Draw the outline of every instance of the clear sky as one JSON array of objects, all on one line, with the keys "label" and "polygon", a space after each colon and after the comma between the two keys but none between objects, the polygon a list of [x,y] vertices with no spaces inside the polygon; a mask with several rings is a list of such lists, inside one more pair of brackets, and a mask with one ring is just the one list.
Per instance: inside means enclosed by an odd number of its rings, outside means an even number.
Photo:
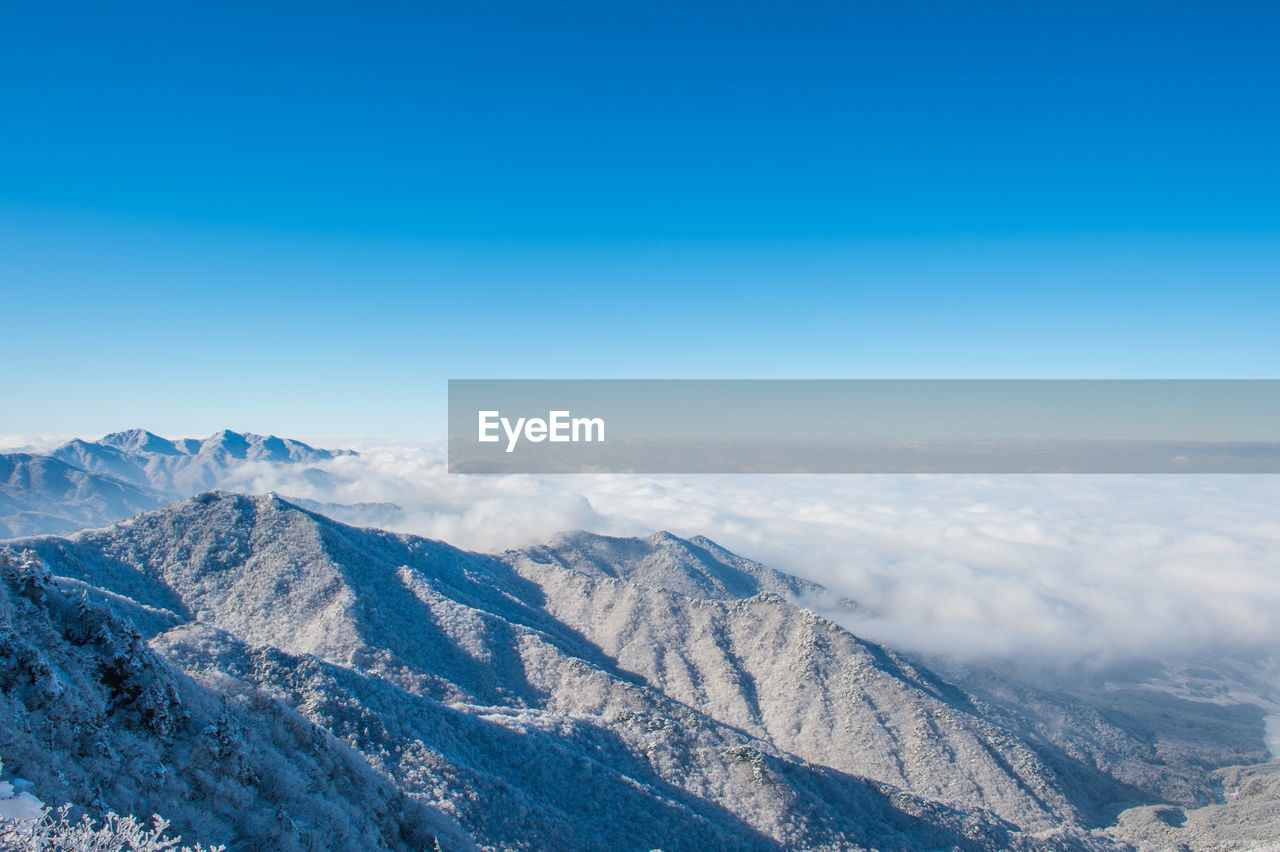
[{"label": "clear sky", "polygon": [[0,365],[6,390],[0,432],[82,433],[141,426],[166,434],[205,434],[224,426],[290,435],[442,433],[447,378],[935,378],[1280,377],[1280,10],[1273,4],[1189,3],[458,3],[9,3],[0,12]]}]

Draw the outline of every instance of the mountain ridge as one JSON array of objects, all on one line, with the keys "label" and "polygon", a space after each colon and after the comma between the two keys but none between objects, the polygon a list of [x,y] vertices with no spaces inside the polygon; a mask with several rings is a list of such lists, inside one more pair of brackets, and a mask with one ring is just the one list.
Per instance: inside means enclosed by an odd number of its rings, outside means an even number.
[{"label": "mountain ridge", "polygon": [[[987,849],[1009,824],[1038,832],[1082,818],[1068,798],[1045,784],[1028,796],[1026,775],[1009,775],[1009,765],[1037,761],[1031,750],[1006,745],[976,720],[946,726],[954,711],[901,675],[905,663],[850,637],[834,655],[863,671],[857,688],[876,708],[815,730],[782,706],[812,706],[803,684],[814,677],[819,635],[846,635],[837,626],[784,600],[766,586],[779,578],[739,557],[709,566],[707,547],[664,534],[643,541],[571,536],[556,543],[561,559],[596,569],[612,562],[617,575],[640,574],[639,585],[600,569],[584,572],[510,553],[504,558],[458,550],[440,542],[347,526],[270,496],[208,492],[100,531],[83,531],[65,539],[26,540],[55,573],[98,585],[148,606],[177,613],[185,622],[152,637],[157,647],[178,647],[173,637],[202,623],[257,648],[275,648],[289,659],[286,671],[311,658],[369,680],[345,701],[367,709],[369,690],[396,689],[438,708],[451,707],[494,724],[550,732],[549,753],[568,754],[556,730],[573,740],[624,739],[609,749],[611,773],[652,776],[645,787],[664,801],[676,794],[706,820],[706,798],[695,793],[712,779],[725,790],[732,819],[716,831],[741,821],[771,842],[845,845],[861,834],[804,790],[830,787],[823,800],[854,796],[891,825],[895,808],[870,791],[899,790],[913,809],[948,808],[985,827]],[[908,752],[923,749],[956,772],[928,737],[860,746],[864,761],[843,764],[814,743],[844,724],[863,734],[909,727],[908,715],[925,713],[975,766],[960,770],[972,788],[949,787]],[[786,827],[780,800],[825,816],[802,829]],[[353,743],[365,754],[408,745],[389,735]],[[520,796],[558,811],[569,805],[525,783]],[[672,564],[687,566],[693,584],[674,591],[651,581],[680,579]],[[492,747],[456,758],[469,765],[501,763]],[[778,785],[764,803],[755,787],[760,772]],[[753,650],[742,643],[773,635],[784,639]],[[599,820],[580,813],[592,833],[609,834]],[[312,720],[326,727],[341,721],[318,711]],[[745,598],[726,594],[725,578],[738,585]],[[983,762],[980,755],[1003,749],[1009,756]],[[402,759],[389,768],[393,775],[411,772]],[[607,551],[622,547],[630,558],[612,559]],[[565,548],[575,541],[582,549],[576,559]],[[493,774],[509,778],[512,769],[495,766]],[[934,829],[951,819],[938,811]],[[885,748],[889,761],[868,758]],[[905,760],[913,771],[893,770]]]},{"label": "mountain ridge", "polygon": [[111,433],[95,443],[77,438],[51,451],[48,455],[91,472],[111,475],[183,498],[216,486],[221,476],[236,463],[265,462],[280,464],[311,463],[330,460],[341,455],[354,455],[354,451],[318,449],[297,440],[224,429],[204,439],[168,440],[142,429]]},{"label": "mountain ridge", "polygon": [[[296,440],[223,430],[203,439],[190,438],[170,440],[140,428],[108,434],[96,442],[75,438],[45,453],[0,453],[0,538],[71,532],[76,529],[105,526],[146,510],[155,509],[224,483],[240,465],[259,463],[275,465],[311,465],[351,454],[355,451],[319,449]],[[331,512],[385,522],[399,507],[328,505]],[[310,467],[318,479],[332,478],[332,474]]]},{"label": "mountain ridge", "polygon": [[[730,553],[709,540],[660,533],[638,540],[578,532],[500,555],[469,552],[431,539],[349,526],[280,498],[211,491],[102,529],[21,541],[59,581],[132,618],[164,664],[210,689],[261,692],[347,745],[400,789],[460,825],[480,848],[685,849],[1124,849],[1102,830],[1119,812],[1174,803],[1214,767],[1164,766],[1143,732],[1055,698],[1069,725],[1056,735],[1026,717],[1031,700],[999,706],[907,657],[861,638],[801,604],[823,589]],[[1248,756],[1250,727],[1232,733]],[[1080,747],[1093,736],[1106,747]]]}]

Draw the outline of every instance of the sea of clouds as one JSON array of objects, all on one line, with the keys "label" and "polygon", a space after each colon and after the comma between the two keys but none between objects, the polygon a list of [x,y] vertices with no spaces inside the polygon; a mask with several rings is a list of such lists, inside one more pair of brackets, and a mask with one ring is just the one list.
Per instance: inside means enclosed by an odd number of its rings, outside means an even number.
[{"label": "sea of clouds", "polygon": [[350,446],[361,453],[320,465],[325,474],[261,465],[242,467],[229,487],[337,503],[394,503],[401,509],[387,526],[476,550],[495,551],[544,540],[560,530],[581,529],[612,535],[644,535],[664,528],[680,536],[704,535],[743,555],[820,583],[857,602],[857,610],[833,615],[861,635],[907,650],[970,659],[1116,660],[1214,653],[1267,652],[1280,644],[1280,476],[954,476],[950,475],[664,476],[653,475],[463,476],[447,474],[443,441],[322,441],[323,446]]}]

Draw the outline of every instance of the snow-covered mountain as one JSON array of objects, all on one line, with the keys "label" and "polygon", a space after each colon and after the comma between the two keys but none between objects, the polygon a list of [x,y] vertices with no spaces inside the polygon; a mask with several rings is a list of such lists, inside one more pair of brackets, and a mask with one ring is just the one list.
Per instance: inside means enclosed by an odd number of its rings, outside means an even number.
[{"label": "snow-covered mountain", "polygon": [[697,599],[727,601],[766,593],[795,598],[822,592],[821,587],[796,577],[779,572],[731,553],[702,536],[685,541],[663,531],[645,539],[607,537],[579,531],[561,534],[545,545],[528,548],[520,553],[522,563],[551,564],[589,577],[618,579],[632,584],[664,589]]},{"label": "snow-covered mountain", "polygon": [[[1168,759],[1178,731],[1149,717],[1140,724],[1057,697],[1052,725],[1035,716],[1033,696],[963,690],[919,663],[857,637],[797,603],[821,595],[821,588],[733,555],[705,539],[618,539],[573,532],[541,546],[495,555],[464,552],[441,542],[344,525],[275,497],[211,492],[102,530],[16,542],[56,576],[42,602],[28,593],[24,607],[48,608],[81,595],[148,639],[145,663],[193,694],[225,698],[225,712],[247,731],[263,725],[262,715],[293,719],[362,757],[373,780],[423,806],[407,828],[382,821],[361,831],[432,832],[445,848],[544,849],[988,849],[1121,848],[1100,829],[1128,808],[1194,807],[1219,766],[1265,760],[1260,729],[1240,713],[1217,728],[1224,746],[1179,763]],[[208,727],[177,721],[152,745],[174,788],[136,780],[99,791],[102,805],[159,811],[201,840],[237,845],[247,829],[231,813],[200,823],[165,799],[196,782],[187,755]],[[70,732],[48,741],[35,712],[13,703],[14,712],[35,725],[0,748],[7,767],[17,761],[44,800],[82,800],[92,770],[65,784],[45,764],[82,760]],[[271,836],[302,838],[322,824],[305,815],[306,801],[294,798]],[[53,659],[76,643],[71,629],[44,633],[39,653]],[[310,764],[294,768],[289,784],[319,790]],[[124,724],[107,708],[98,717],[107,728]],[[266,760],[270,743],[250,751]],[[365,791],[347,803],[383,794]]]},{"label": "snow-covered mountain", "polygon": [[156,508],[170,501],[172,497],[147,486],[100,473],[92,473],[52,457],[22,453],[0,454],[0,538],[45,533],[59,533],[87,527],[103,526],[145,510]]},{"label": "snow-covered mountain", "polygon": [[351,748],[269,695],[226,679],[202,685],[151,650],[138,626],[166,620],[169,615],[85,584],[51,577],[43,565],[0,551],[0,706],[7,724],[0,726],[0,747],[5,769],[27,777],[47,803],[71,802],[100,817],[106,811],[170,817],[188,840],[212,837],[239,849],[424,849],[437,837],[462,849],[470,848],[465,835],[449,818],[404,793]]},{"label": "snow-covered mountain", "polygon": [[[19,453],[0,455],[0,538],[63,532],[109,524],[224,483],[232,472],[245,463],[258,462],[279,465],[312,465],[352,451],[319,449],[294,440],[224,430],[208,438],[171,441],[141,429],[108,434],[99,441],[72,440],[46,455]],[[385,520],[397,506],[345,506],[330,503],[329,512],[358,520]],[[312,469],[317,476],[329,476],[325,472]]]},{"label": "snow-covered mountain", "polygon": [[[480,844],[500,848],[757,848],[933,844],[1001,847],[1007,828],[1001,820],[976,808],[966,813],[803,761],[660,692],[547,611],[545,592],[501,558],[463,552],[437,542],[346,527],[273,498],[210,493],[105,530],[30,542],[54,573],[109,590],[147,608],[152,645],[194,677],[204,672],[270,691],[358,749],[407,792],[419,794],[459,820]],[[669,596],[669,591],[632,586],[638,593]]]},{"label": "snow-covered mountain", "polygon": [[189,439],[171,441],[140,429],[109,434],[97,442],[73,440],[49,453],[52,457],[90,472],[104,474],[178,496],[185,497],[218,485],[228,471],[243,462],[267,462],[281,464],[303,464],[329,460],[352,451],[318,449],[294,440],[223,430],[203,440]]}]

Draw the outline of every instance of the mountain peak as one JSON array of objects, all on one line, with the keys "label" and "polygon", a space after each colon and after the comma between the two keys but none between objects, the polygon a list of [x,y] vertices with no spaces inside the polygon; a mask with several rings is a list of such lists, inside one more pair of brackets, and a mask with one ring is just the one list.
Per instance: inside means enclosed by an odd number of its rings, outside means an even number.
[{"label": "mountain peak", "polygon": [[659,531],[645,538],[618,538],[581,531],[560,533],[545,545],[528,548],[519,553],[533,562],[555,564],[589,576],[608,577],[640,585],[665,589],[690,597],[709,600],[732,600],[749,598],[762,592],[771,592],[789,600],[820,591],[820,586],[741,557],[707,539],[687,540],[666,531]]},{"label": "mountain peak", "polygon": [[203,454],[221,454],[237,460],[264,461],[284,463],[290,462],[328,460],[338,456],[355,455],[351,450],[329,450],[313,447],[301,441],[270,435],[263,435],[247,432],[243,433],[225,429],[200,442],[199,452]]},{"label": "mountain peak", "polygon": [[136,428],[129,430],[110,433],[102,438],[98,443],[104,445],[111,446],[129,453],[146,453],[168,455],[175,455],[180,453],[178,447],[172,442],[144,429]]},{"label": "mountain peak", "polygon": [[223,429],[201,442],[201,453],[221,451],[237,459],[245,459],[251,445],[250,436],[245,433],[241,433],[228,429]]}]

